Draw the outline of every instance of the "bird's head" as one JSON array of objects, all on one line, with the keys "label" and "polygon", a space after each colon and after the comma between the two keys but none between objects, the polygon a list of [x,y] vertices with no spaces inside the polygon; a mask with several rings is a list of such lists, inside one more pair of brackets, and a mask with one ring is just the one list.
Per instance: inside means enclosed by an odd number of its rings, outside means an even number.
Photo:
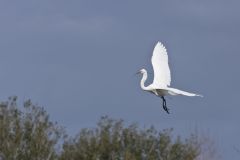
[{"label": "bird's head", "polygon": [[147,72],[145,69],[142,69],[140,70],[135,74],[143,74]]}]

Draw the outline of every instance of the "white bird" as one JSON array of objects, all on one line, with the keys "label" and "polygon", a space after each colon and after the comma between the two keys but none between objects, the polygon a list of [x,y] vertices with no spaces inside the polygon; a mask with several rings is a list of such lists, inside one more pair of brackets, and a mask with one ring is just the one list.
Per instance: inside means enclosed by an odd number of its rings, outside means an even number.
[{"label": "white bird", "polygon": [[191,93],[177,89],[169,87],[170,86],[171,78],[169,66],[168,61],[168,55],[166,49],[162,43],[158,42],[155,47],[153,51],[152,59],[151,60],[154,72],[154,76],[153,83],[147,86],[144,85],[145,82],[147,78],[147,72],[145,69],[141,69],[138,73],[144,74],[143,75],[143,76],[140,83],[141,88],[145,91],[151,92],[157,96],[161,97],[163,101],[163,108],[169,115],[169,110],[166,105],[166,101],[164,97],[164,96],[171,95],[175,95],[194,96],[198,96],[202,97],[202,95]]}]

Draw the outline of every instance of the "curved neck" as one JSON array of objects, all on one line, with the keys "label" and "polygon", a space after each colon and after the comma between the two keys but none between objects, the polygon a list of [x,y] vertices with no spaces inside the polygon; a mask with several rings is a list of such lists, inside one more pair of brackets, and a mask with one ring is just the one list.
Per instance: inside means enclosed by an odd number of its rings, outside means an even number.
[{"label": "curved neck", "polygon": [[141,80],[140,85],[143,90],[147,90],[147,87],[144,85],[146,80],[147,80],[147,72],[144,72]]}]

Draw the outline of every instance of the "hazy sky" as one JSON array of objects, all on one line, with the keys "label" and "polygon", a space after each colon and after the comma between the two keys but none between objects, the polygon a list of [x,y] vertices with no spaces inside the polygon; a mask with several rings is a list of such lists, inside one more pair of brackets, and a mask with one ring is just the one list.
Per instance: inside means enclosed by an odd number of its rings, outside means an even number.
[{"label": "hazy sky", "polygon": [[[239,83],[240,37],[240,0],[153,0],[145,1],[137,0],[121,1],[103,0],[99,1],[87,0],[0,0],[0,99],[4,102],[10,95],[17,95],[20,101],[30,98],[34,102],[44,106],[53,120],[58,122],[67,128],[70,134],[75,134],[83,127],[93,127],[101,115],[108,115],[113,118],[121,118],[129,122],[136,122],[143,126],[149,126],[153,124],[160,129],[174,127],[174,134],[187,135],[197,128],[201,132],[206,133],[214,140],[223,159],[239,160],[240,154],[234,150],[234,146],[240,148],[240,129],[239,125],[240,119]],[[161,99],[142,91],[139,84],[141,77],[133,75],[141,68],[146,68],[149,72],[153,72],[151,66],[150,60],[153,48],[157,41],[163,42],[168,51],[172,76],[172,87],[203,94],[204,98],[175,97],[167,99],[171,114],[166,114],[162,107]],[[152,82],[151,74],[148,83]]]}]

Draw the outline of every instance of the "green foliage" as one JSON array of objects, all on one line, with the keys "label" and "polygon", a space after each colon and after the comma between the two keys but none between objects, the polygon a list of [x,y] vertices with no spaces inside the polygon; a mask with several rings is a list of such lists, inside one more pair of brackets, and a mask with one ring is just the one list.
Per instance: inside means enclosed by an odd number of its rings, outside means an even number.
[{"label": "green foliage", "polygon": [[76,137],[65,142],[63,146],[63,151],[60,160],[193,160],[197,158],[200,153],[200,146],[197,140],[197,137],[193,135],[189,138],[183,141],[179,137],[175,139],[171,136],[172,129],[164,130],[162,132],[158,132],[153,126],[147,129],[140,129],[137,124],[133,124],[125,128],[122,120],[114,120],[107,117],[102,117],[95,129],[83,129]]},{"label": "green foliage", "polygon": [[[76,137],[67,139],[64,129],[57,124],[50,121],[48,115],[45,110],[41,107],[32,103],[30,100],[24,102],[23,108],[18,106],[16,97],[11,97],[8,101],[0,103],[0,160],[3,156],[7,160],[186,160],[209,159],[210,155],[212,157],[214,152],[205,151],[209,150],[213,151],[211,145],[206,146],[206,140],[200,141],[198,135],[194,134],[185,140],[179,137],[172,137],[172,129],[167,129],[162,131],[158,131],[153,127],[142,129],[136,124],[125,125],[122,120],[115,120],[106,116],[101,118],[96,128],[88,129],[82,129]],[[61,150],[57,150],[58,146]]]},{"label": "green foliage", "polygon": [[0,104],[0,153],[8,160],[32,160],[30,159],[39,160],[52,160],[56,159],[56,151],[55,147],[59,140],[64,134],[64,130],[55,123],[52,123],[49,119],[49,117],[46,112],[43,108],[36,105],[32,104],[30,100],[24,102],[24,111],[22,112],[18,107],[16,102],[18,97],[11,97],[8,101]]}]

